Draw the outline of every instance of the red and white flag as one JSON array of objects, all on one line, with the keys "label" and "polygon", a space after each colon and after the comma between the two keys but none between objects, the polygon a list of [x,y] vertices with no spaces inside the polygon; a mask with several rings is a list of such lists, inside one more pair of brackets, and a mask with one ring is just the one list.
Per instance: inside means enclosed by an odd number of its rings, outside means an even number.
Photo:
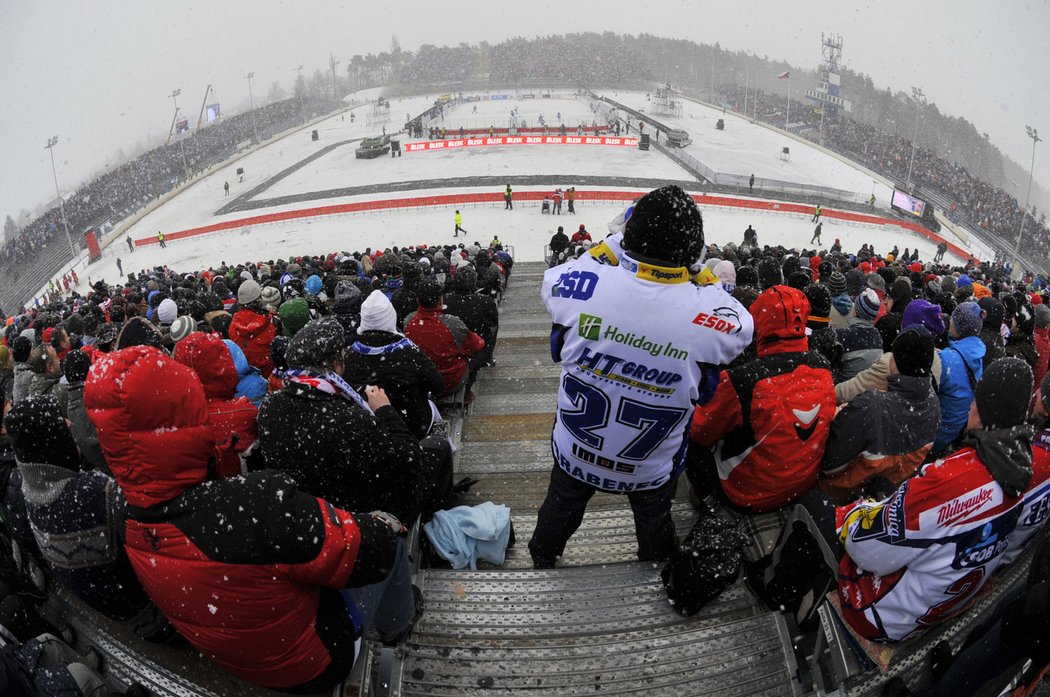
[{"label": "red and white flag", "polygon": [[777,76],[777,79],[788,79],[790,76],[790,71],[785,71]]}]

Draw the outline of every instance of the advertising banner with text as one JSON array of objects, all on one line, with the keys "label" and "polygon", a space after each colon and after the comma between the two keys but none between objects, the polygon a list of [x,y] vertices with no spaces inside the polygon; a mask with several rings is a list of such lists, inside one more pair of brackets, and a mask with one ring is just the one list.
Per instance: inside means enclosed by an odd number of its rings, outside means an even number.
[{"label": "advertising banner with text", "polygon": [[483,146],[518,145],[555,144],[570,145],[600,145],[638,147],[638,138],[595,136],[526,136],[502,136],[425,141],[403,144],[403,151],[409,152]]}]

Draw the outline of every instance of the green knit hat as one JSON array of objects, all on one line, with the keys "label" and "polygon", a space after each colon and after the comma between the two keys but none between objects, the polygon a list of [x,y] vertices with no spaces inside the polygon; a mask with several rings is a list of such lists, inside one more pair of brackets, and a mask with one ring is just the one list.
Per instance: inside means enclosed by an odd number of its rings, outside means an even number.
[{"label": "green knit hat", "polygon": [[295,298],[284,303],[280,307],[279,314],[283,327],[283,332],[285,336],[290,337],[294,336],[310,319],[310,312],[308,304],[306,300],[302,298]]}]

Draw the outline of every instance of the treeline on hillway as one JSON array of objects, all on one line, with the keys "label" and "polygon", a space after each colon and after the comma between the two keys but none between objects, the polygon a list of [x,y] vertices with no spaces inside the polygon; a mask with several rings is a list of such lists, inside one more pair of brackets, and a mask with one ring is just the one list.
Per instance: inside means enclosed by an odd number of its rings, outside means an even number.
[{"label": "treeline on hillway", "polygon": [[[423,45],[416,51],[403,50],[395,37],[388,52],[352,56],[340,81],[348,91],[390,85],[405,94],[427,91],[455,91],[493,87],[538,88],[553,86],[649,89],[655,82],[669,83],[720,104],[724,92],[747,85],[770,94],[786,96],[787,82],[775,77],[786,70],[792,70],[792,93],[798,101],[806,88],[817,86],[820,46],[814,45],[814,65],[804,69],[764,56],[678,39],[669,39],[646,34],[635,36],[607,32],[555,35],[532,38],[515,38],[496,44]],[[915,127],[916,109],[920,109],[916,142],[940,156],[965,167],[972,175],[1004,188],[1027,177],[1027,169],[1004,156],[968,119],[943,114],[933,102],[920,106],[904,91],[877,87],[867,75],[842,68],[842,95],[853,103],[852,119],[910,140]],[[325,90],[327,81],[319,75],[305,86]]]}]

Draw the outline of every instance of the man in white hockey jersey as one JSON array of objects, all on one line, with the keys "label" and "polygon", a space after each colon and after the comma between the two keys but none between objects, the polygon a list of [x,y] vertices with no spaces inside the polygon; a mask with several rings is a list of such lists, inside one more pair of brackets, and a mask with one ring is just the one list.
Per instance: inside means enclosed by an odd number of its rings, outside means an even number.
[{"label": "man in white hockey jersey", "polygon": [[1034,376],[1026,362],[1012,357],[993,361],[979,383],[969,414],[963,447],[948,457],[925,466],[919,475],[902,483],[894,494],[880,502],[860,502],[837,509],[840,534],[846,553],[839,564],[839,591],[843,618],[860,635],[875,641],[897,641],[911,638],[965,610],[973,598],[999,568],[1014,561],[1043,526],[1050,511],[1050,462],[1042,455],[1033,461],[1032,428],[1025,423]]},{"label": "man in white hockey jersey", "polygon": [[612,236],[579,259],[547,271],[541,293],[552,320],[551,357],[563,365],[552,442],[554,460],[549,487],[529,548],[536,568],[552,568],[581,522],[587,503],[596,491],[628,495],[634,515],[640,560],[662,560],[671,556],[676,544],[670,509],[678,477],[684,467],[689,420],[695,404],[711,398],[722,367],[737,357],[751,341],[754,324],[747,310],[717,285],[701,287],[691,282],[689,265],[702,259],[704,247],[702,216],[692,199],[676,185],[651,191],[629,210],[622,236]]}]

